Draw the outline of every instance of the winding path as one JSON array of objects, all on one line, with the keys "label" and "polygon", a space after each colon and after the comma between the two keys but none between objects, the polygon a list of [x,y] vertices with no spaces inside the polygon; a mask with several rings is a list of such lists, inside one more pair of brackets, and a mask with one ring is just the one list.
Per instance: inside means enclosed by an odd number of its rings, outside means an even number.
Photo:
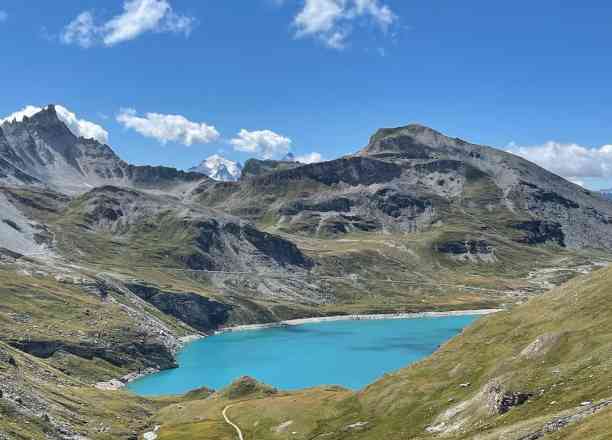
[{"label": "winding path", "polygon": [[222,414],[225,421],[225,422],[234,428],[238,435],[239,440],[244,440],[244,438],[242,432],[239,427],[228,418],[227,413],[227,411],[234,405],[229,405],[224,408]]}]

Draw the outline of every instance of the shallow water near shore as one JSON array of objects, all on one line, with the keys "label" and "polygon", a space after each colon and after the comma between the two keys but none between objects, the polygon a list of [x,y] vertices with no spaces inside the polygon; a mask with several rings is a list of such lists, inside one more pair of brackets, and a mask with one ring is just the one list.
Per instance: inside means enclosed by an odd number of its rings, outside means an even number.
[{"label": "shallow water near shore", "polygon": [[326,384],[340,385],[353,389],[361,388],[387,373],[403,367],[432,353],[443,343],[457,334],[464,328],[479,317],[469,315],[393,320],[364,320],[311,323],[300,325],[221,334],[192,342],[185,347],[178,357],[179,368],[150,375],[128,384],[128,388],[139,395],[152,396],[183,393],[202,386],[217,389],[225,387],[240,376],[248,375],[280,389],[291,390]]}]

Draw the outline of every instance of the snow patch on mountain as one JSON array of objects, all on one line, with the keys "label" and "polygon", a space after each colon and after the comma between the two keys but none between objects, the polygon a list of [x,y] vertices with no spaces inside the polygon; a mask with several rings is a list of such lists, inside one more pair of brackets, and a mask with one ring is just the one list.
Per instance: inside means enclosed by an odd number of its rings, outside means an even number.
[{"label": "snow patch on mountain", "polygon": [[203,161],[197,166],[189,169],[189,171],[204,174],[213,179],[221,181],[236,181],[240,178],[243,166],[238,162],[227,159],[217,154],[216,154],[209,157]]}]

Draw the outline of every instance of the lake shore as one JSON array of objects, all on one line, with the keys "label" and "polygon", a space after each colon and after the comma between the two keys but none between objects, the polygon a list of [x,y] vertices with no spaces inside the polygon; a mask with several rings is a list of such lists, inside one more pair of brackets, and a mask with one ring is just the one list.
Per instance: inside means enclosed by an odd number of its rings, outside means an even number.
[{"label": "lake shore", "polygon": [[[445,317],[454,316],[485,316],[505,310],[503,309],[475,309],[470,310],[439,311],[403,313],[379,314],[359,314],[327,316],[293,319],[267,323],[242,325],[232,326],[217,330],[208,335],[202,334],[198,334],[190,335],[179,338],[181,348],[190,343],[209,336],[233,332],[253,331],[257,330],[290,326],[296,326],[313,323],[320,323],[342,321],[365,320],[390,320],[411,319]],[[146,376],[161,371],[156,369],[151,368],[146,370],[127,374],[121,378],[95,384],[96,388],[107,391],[114,391],[122,389],[129,383]]]},{"label": "lake shore", "polygon": [[[116,391],[125,387],[130,383],[146,376],[160,372],[161,370],[154,368],[148,368],[143,370],[132,372],[118,379],[112,379],[108,381],[100,382],[93,384],[95,388],[106,391]],[[180,351],[185,345],[208,336],[204,334],[191,334],[178,338],[178,346],[176,352]]]},{"label": "lake shore", "polygon": [[473,316],[488,315],[504,310],[505,309],[476,309],[474,310],[461,310],[451,311],[429,312],[396,313],[388,314],[363,314],[341,315],[317,317],[294,319],[268,323],[243,325],[232,326],[217,330],[213,334],[221,334],[231,332],[248,331],[289,326],[293,326],[314,323],[357,320],[388,320],[429,318],[455,316],[465,316],[469,315]]}]

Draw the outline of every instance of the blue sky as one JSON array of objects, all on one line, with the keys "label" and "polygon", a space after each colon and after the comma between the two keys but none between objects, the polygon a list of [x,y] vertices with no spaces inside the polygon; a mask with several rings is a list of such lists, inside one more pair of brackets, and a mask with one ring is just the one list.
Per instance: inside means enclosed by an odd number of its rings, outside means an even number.
[{"label": "blue sky", "polygon": [[612,121],[612,3],[606,1],[577,2],[557,0],[498,2],[484,1],[340,0],[82,0],[0,2],[0,50],[2,54],[0,118],[30,105],[61,104],[80,118],[99,124],[108,132],[108,143],[125,159],[134,163],[164,164],[186,169],[215,152],[240,161],[252,156],[277,157],[289,148],[298,156],[317,152],[326,160],[360,149],[377,128],[420,122],[451,135],[476,142],[514,150],[559,173],[592,188],[612,187]]}]

